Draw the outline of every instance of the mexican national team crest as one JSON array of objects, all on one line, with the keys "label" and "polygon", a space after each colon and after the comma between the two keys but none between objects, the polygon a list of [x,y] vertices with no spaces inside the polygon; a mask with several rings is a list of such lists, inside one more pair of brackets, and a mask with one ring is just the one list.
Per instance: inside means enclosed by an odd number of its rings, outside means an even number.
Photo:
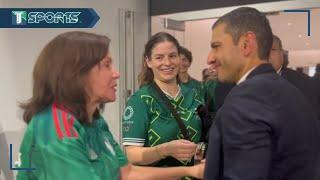
[{"label": "mexican national team crest", "polygon": [[126,108],[124,112],[123,119],[125,120],[129,120],[131,117],[132,119],[132,117],[134,113],[134,111],[132,107],[130,106],[126,107]]}]

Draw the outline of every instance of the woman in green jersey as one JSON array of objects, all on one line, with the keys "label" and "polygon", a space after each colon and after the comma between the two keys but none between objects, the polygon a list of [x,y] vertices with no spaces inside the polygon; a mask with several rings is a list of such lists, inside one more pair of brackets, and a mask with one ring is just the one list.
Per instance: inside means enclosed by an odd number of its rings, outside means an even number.
[{"label": "woman in green jersey", "polygon": [[112,60],[109,50],[109,39],[105,36],[82,32],[68,32],[59,35],[49,42],[39,55],[33,71],[33,94],[30,100],[22,106],[24,110],[24,120],[28,125],[20,149],[20,157],[19,168],[32,168],[25,171],[18,171],[17,180],[57,180],[61,179],[72,180],[107,180],[130,179],[174,179],[188,175],[202,178],[203,164],[191,167],[163,168],[138,167],[131,165],[110,132],[107,124],[101,115],[99,110],[104,103],[113,102],[116,98],[115,94],[119,73],[114,69]]},{"label": "woman in green jersey", "polygon": [[[203,103],[203,99],[197,90],[190,88],[184,88],[178,85],[178,76],[181,61],[180,56],[180,46],[176,39],[168,33],[161,32],[152,36],[145,46],[142,72],[139,77],[140,89],[133,94],[129,99],[123,117],[123,142],[129,161],[135,164],[142,165],[150,165],[159,167],[186,166],[193,164],[191,160],[195,153],[197,145],[200,139],[201,131],[201,122],[196,112],[196,108]],[[170,110],[159,96],[154,88],[155,84],[160,88],[175,108],[189,134],[190,140],[184,140],[176,119],[172,115]]]}]

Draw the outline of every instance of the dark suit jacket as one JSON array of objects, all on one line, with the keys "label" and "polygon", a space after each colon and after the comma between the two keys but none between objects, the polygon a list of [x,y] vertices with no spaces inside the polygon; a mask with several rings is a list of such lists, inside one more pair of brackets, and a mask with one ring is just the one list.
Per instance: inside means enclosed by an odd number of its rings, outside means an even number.
[{"label": "dark suit jacket", "polygon": [[291,83],[301,91],[306,97],[312,105],[313,108],[317,115],[319,120],[320,120],[320,98],[319,81],[317,82],[307,75],[294,70],[287,68],[284,67],[281,71],[281,76],[285,79]]},{"label": "dark suit jacket", "polygon": [[231,90],[235,85],[236,84],[228,83],[218,82],[217,86],[215,90],[215,100],[216,108],[219,109],[223,105],[225,98]]},{"label": "dark suit jacket", "polygon": [[224,104],[218,112],[210,131],[209,144],[206,158],[205,179],[218,180],[320,180],[315,177],[316,170],[320,170],[318,165],[320,148],[319,146],[320,132],[319,124],[314,113],[310,110],[311,106],[306,100],[304,96],[299,90],[275,73],[271,65],[264,64],[259,66],[250,73],[246,80],[233,88],[226,98]]}]

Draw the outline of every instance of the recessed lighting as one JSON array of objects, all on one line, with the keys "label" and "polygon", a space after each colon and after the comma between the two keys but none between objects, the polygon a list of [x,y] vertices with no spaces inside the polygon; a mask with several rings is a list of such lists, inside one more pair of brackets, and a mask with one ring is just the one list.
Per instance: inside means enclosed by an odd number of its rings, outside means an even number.
[{"label": "recessed lighting", "polygon": [[300,38],[302,38],[302,35],[300,34],[297,36]]},{"label": "recessed lighting", "polygon": [[307,46],[309,46],[311,44],[307,42],[306,45]]},{"label": "recessed lighting", "polygon": [[292,26],[292,23],[290,22],[288,22],[288,26]]}]

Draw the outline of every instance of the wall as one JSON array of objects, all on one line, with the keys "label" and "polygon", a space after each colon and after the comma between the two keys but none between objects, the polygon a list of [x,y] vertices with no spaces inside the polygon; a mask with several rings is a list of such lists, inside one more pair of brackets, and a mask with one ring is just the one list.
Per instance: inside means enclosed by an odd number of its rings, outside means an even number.
[{"label": "wall", "polygon": [[[1,116],[0,121],[0,136],[5,136],[8,144],[12,143],[15,155],[19,146],[25,125],[22,121],[22,113],[18,106],[19,102],[27,100],[31,95],[32,81],[31,77],[34,64],[39,52],[48,41],[61,32],[70,31],[76,29],[0,29],[0,80],[1,84],[0,93],[0,99],[1,105],[0,112]],[[147,15],[148,4],[148,0],[93,0],[89,1],[83,0],[57,0],[53,1],[49,0],[36,1],[0,0],[0,8],[6,8],[23,7],[46,8],[62,7],[65,8],[94,8],[97,13],[100,17],[100,19],[93,29],[77,29],[80,30],[103,34],[111,37],[111,45],[110,49],[114,59],[114,65],[119,70],[119,15],[119,8],[140,12]],[[119,136],[120,120],[119,113],[120,115],[119,102],[106,105],[104,116],[106,117],[111,130],[117,140]],[[6,152],[5,147],[2,143],[0,146],[0,157]],[[0,172],[3,166],[7,167],[7,162],[0,162]],[[147,25],[143,33],[147,36]],[[119,94],[116,95],[119,99]]]},{"label": "wall", "polygon": [[193,62],[189,70],[190,75],[195,78],[199,80],[203,79],[202,78],[202,70],[207,67],[207,60],[208,54],[210,50],[211,30],[212,25],[215,20],[209,19],[211,20],[190,21],[186,22],[186,30],[185,35],[186,39],[185,40],[186,44],[185,46],[191,50],[193,54]]},{"label": "wall", "polygon": [[179,41],[180,45],[185,45],[185,32],[179,31],[168,29],[167,30],[164,26],[164,18],[159,16],[156,16],[151,18],[151,35],[153,35],[157,33],[158,32],[166,32],[171,34],[172,35]]}]

